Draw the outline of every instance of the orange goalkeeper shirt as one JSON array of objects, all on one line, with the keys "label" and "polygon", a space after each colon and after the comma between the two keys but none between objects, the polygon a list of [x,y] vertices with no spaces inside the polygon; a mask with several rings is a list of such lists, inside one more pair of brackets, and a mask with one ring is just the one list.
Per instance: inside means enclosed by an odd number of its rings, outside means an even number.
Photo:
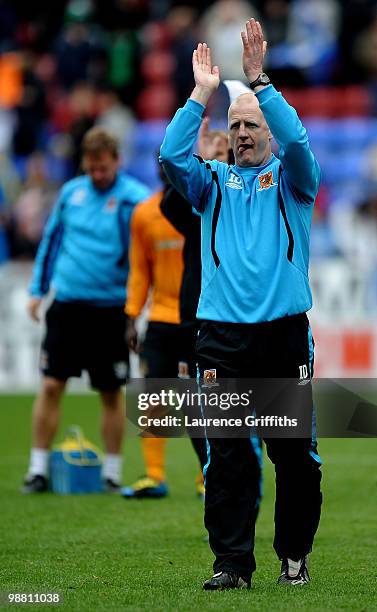
[{"label": "orange goalkeeper shirt", "polygon": [[179,298],[183,269],[183,261],[182,254],[184,239],[174,228],[161,213],[160,208],[163,192],[161,191],[136,206],[131,220],[130,268],[127,286],[127,296],[125,310],[128,316],[135,318],[139,316],[151,291],[151,302],[149,314],[149,320],[176,324],[180,322],[179,309]]}]

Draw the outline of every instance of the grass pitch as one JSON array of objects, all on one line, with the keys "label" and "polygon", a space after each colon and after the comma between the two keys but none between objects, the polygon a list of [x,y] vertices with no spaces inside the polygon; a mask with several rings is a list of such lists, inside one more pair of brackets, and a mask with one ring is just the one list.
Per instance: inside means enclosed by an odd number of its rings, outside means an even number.
[{"label": "grass pitch", "polygon": [[[311,558],[311,584],[295,589],[275,586],[280,567],[272,549],[273,525],[273,472],[269,461],[265,459],[264,497],[257,528],[256,553],[258,566],[252,591],[210,593],[201,591],[201,582],[211,574],[212,554],[203,539],[202,503],[195,497],[194,480],[197,473],[196,460],[188,439],[169,440],[167,452],[167,470],[171,497],[159,500],[127,501],[117,496],[60,496],[49,494],[41,496],[22,496],[18,490],[28,462],[32,397],[0,395],[0,591],[36,593],[60,592],[65,602],[58,606],[29,604],[9,606],[9,610],[31,608],[62,611],[133,610],[189,611],[204,610],[309,611],[336,610],[377,611],[377,439],[320,440],[320,453],[324,461],[323,478],[324,503],[323,516]],[[65,400],[61,432],[70,424],[80,424],[91,441],[98,443],[99,405],[95,395],[82,397],[68,396]],[[144,472],[138,439],[128,439],[125,445],[124,483],[130,483]]]}]

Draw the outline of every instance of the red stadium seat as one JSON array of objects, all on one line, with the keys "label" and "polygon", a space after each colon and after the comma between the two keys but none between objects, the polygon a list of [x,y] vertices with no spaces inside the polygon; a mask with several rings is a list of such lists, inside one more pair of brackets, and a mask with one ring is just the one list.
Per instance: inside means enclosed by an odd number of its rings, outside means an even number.
[{"label": "red stadium seat", "polygon": [[147,50],[151,50],[155,51],[162,50],[166,50],[170,48],[171,42],[171,36],[169,31],[165,23],[156,21],[148,23],[143,29],[142,36],[144,45]]},{"label": "red stadium seat", "polygon": [[333,118],[337,118],[351,116],[367,116],[371,111],[371,104],[370,95],[366,87],[357,85],[344,87],[317,87],[301,89],[284,89],[283,92],[290,104],[295,107],[300,116],[307,116]]},{"label": "red stadium seat", "polygon": [[176,63],[172,54],[164,51],[155,51],[146,54],[143,58],[141,66],[141,73],[146,82],[151,83],[164,83],[172,78]]},{"label": "red stadium seat", "polygon": [[172,85],[165,83],[166,84],[157,85],[157,84],[149,86],[142,91],[137,100],[136,104],[138,116],[143,120],[152,119],[165,119],[171,117],[176,109],[176,96],[175,91]]}]

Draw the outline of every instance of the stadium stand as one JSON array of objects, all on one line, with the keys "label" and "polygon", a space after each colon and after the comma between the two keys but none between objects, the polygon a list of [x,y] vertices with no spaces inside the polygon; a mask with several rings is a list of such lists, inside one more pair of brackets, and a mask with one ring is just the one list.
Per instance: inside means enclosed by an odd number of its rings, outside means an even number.
[{"label": "stadium stand", "polygon": [[[348,223],[353,224],[356,244],[363,244],[365,226],[376,227],[373,199],[377,191],[377,148],[376,59],[370,51],[375,35],[375,2],[367,0],[361,3],[353,1],[255,0],[252,5],[243,1],[187,2],[140,0],[119,3],[115,0],[58,0],[53,7],[40,0],[31,8],[24,2],[1,2],[0,8],[0,185],[2,192],[0,212],[0,273],[4,279],[6,261],[21,263],[33,258],[45,222],[59,186],[79,171],[78,154],[83,132],[94,124],[113,125],[122,141],[125,170],[155,190],[160,186],[155,159],[168,122],[178,105],[184,102],[192,87],[191,52],[208,29],[208,15],[216,15],[216,40],[226,40],[232,26],[247,11],[259,14],[270,42],[266,69],[275,84],[305,119],[312,147],[322,167],[322,183],[312,227],[311,246],[313,263],[335,258],[350,262],[349,244],[342,240],[339,228]],[[367,317],[377,309],[377,254],[370,248],[367,277],[361,282],[369,286]],[[214,113],[212,127],[224,127],[224,119]],[[308,53],[314,39],[315,53]],[[366,257],[360,245],[360,258]],[[237,52],[231,45],[228,53]]]}]

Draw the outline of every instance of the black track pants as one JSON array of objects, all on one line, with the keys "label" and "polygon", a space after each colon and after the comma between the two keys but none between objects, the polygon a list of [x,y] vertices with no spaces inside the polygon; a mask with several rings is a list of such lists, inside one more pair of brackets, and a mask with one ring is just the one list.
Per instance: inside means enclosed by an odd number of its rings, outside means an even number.
[{"label": "black track pants", "polygon": [[[256,510],[259,496],[260,476],[258,456],[250,439],[233,437],[225,438],[210,437],[208,462],[206,472],[205,523],[209,533],[210,545],[215,556],[214,571],[233,570],[248,578],[256,568],[253,551]],[[202,378],[205,370],[215,369],[217,378],[300,378],[305,365],[309,376],[313,367],[313,343],[307,316],[302,314],[266,323],[248,325],[208,322],[202,324],[196,347],[200,373]],[[275,529],[274,547],[279,559],[288,557],[296,561],[310,552],[319,521],[322,498],[320,490],[321,472],[315,441],[310,438],[265,438],[267,453],[275,467],[276,480]],[[310,384],[307,388],[311,396]]]}]

